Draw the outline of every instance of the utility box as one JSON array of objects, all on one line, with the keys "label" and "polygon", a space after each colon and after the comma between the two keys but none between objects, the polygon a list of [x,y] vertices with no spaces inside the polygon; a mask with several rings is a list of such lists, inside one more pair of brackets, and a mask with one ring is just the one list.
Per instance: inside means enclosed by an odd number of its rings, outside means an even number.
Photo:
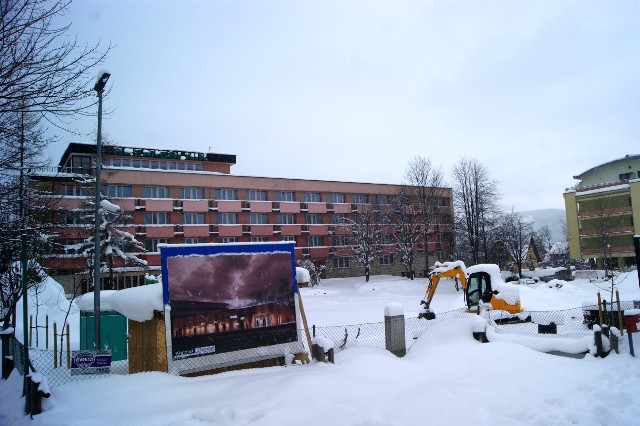
[{"label": "utility box", "polygon": [[624,319],[625,327],[628,333],[634,333],[638,332],[638,325],[640,322],[640,313],[636,314],[637,313],[632,313],[630,314],[626,313],[624,317]]},{"label": "utility box", "polygon": [[[127,359],[127,320],[125,316],[115,311],[102,311],[100,318],[100,337],[102,349],[110,349],[112,356],[112,361],[119,361]],[[95,330],[94,312],[88,311],[82,311],[80,315],[80,350],[94,350]]]}]

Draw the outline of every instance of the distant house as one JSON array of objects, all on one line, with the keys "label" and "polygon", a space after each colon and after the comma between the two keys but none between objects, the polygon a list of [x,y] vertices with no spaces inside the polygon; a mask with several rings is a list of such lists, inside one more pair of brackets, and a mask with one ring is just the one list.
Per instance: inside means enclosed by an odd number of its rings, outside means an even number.
[{"label": "distant house", "polygon": [[523,253],[523,260],[520,268],[518,268],[517,260],[513,258],[513,257],[507,249],[502,241],[499,241],[495,243],[492,249],[492,254],[493,262],[497,264],[502,271],[509,270],[515,273],[518,273],[519,269],[524,270],[530,269],[531,270],[538,268],[542,260],[538,249],[533,237],[531,237],[529,243],[525,249],[525,253]]}]

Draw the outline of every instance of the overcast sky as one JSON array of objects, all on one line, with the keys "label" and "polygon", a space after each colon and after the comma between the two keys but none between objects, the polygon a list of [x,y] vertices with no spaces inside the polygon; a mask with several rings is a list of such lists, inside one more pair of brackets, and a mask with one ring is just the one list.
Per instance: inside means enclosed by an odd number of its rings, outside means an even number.
[{"label": "overcast sky", "polygon": [[[340,0],[118,1],[76,0],[62,22],[70,22],[81,43],[110,42],[115,46],[104,66],[112,75],[104,107],[113,111],[102,125],[109,138],[118,145],[235,154],[238,160],[231,173],[243,175],[401,184],[408,161],[415,155],[430,156],[451,183],[451,168],[462,156],[478,159],[501,184],[502,205],[519,211],[543,208],[564,208],[562,193],[576,182],[572,177],[598,164],[639,152],[640,48],[640,4],[636,1],[487,1],[354,1]],[[93,142],[97,119],[85,118],[72,124],[87,138],[65,136],[50,152],[56,164],[68,141]]]}]

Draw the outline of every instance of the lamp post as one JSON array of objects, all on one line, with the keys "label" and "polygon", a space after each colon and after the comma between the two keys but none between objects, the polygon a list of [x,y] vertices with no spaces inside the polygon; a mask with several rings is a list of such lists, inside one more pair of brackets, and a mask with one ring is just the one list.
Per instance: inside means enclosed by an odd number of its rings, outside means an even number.
[{"label": "lamp post", "polygon": [[100,273],[100,206],[101,198],[100,193],[102,153],[101,127],[102,125],[102,104],[103,92],[111,73],[103,71],[95,84],[94,89],[97,93],[98,99],[98,117],[97,140],[96,162],[95,173],[95,209],[94,258],[94,339],[94,350],[101,350],[100,327],[100,290],[101,292]]}]

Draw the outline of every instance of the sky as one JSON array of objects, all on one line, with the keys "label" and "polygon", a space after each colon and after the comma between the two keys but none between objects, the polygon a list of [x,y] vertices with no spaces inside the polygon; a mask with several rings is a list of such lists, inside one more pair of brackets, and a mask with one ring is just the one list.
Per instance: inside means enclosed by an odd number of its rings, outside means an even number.
[{"label": "sky", "polygon": [[[113,48],[102,68],[112,73],[104,106],[110,112],[103,121],[103,131],[113,143],[128,146],[224,153],[238,156],[231,173],[239,175],[402,184],[408,162],[416,156],[430,157],[451,186],[451,168],[463,157],[478,159],[501,185],[501,206],[518,211],[564,207],[562,192],[578,182],[572,177],[602,163],[637,153],[640,124],[636,114],[640,95],[640,3],[632,0],[602,1],[410,0],[404,2],[319,0],[187,1],[177,2],[165,0],[110,1],[84,0],[75,2],[59,23],[72,23],[70,34],[77,34],[79,43],[111,43]],[[71,126],[85,137],[61,133],[61,141],[50,148],[51,159],[57,163],[68,142],[95,142],[96,117],[82,117]]]},{"label": "sky", "polygon": [[[601,359],[589,353],[581,359],[551,355],[543,352],[554,349],[574,353],[594,348],[588,330],[581,336],[520,334],[512,324],[507,332],[487,327],[488,344],[475,341],[471,332],[487,326],[478,315],[444,320],[444,312],[464,307],[462,292],[456,292],[452,279],[442,280],[431,305],[436,313],[436,321],[421,320],[425,330],[410,345],[406,356],[399,358],[379,346],[371,347],[371,325],[383,322],[383,312],[393,305],[394,315],[403,312],[408,322],[415,321],[426,286],[425,279],[409,280],[401,277],[375,276],[367,283],[363,277],[322,280],[320,286],[300,289],[309,326],[316,325],[318,341],[334,343],[336,364],[311,363],[306,365],[252,369],[191,378],[157,372],[117,375],[54,386],[48,381],[51,397],[43,400],[43,413],[29,419],[23,412],[24,402],[21,398],[21,377],[14,371],[8,380],[0,380],[0,425],[82,425],[191,426],[209,424],[230,426],[249,425],[355,425],[404,426],[431,424],[492,426],[513,425],[636,425],[640,412],[637,396],[640,391],[640,358],[631,356],[626,333],[620,341],[620,351]],[[597,292],[607,288],[605,283],[592,283],[585,279],[520,286],[523,309],[566,309],[580,306],[584,300],[595,303]],[[129,316],[153,317],[134,312],[162,308],[160,283],[111,293],[127,294],[130,305],[122,312]],[[615,280],[622,300],[640,300],[637,271],[622,274]],[[50,320],[60,319],[64,312],[56,307],[66,301],[54,297],[59,284],[49,282],[42,296],[51,302],[40,307],[39,315],[49,315]],[[350,332],[346,345],[326,332],[359,323],[363,333]],[[567,310],[555,314],[560,334],[564,325],[581,322],[581,318],[571,319]],[[78,314],[72,315],[72,336],[77,336]],[[637,355],[640,335],[633,335]],[[379,328],[379,339],[384,342],[384,330]],[[23,335],[18,323],[17,337]]]}]

